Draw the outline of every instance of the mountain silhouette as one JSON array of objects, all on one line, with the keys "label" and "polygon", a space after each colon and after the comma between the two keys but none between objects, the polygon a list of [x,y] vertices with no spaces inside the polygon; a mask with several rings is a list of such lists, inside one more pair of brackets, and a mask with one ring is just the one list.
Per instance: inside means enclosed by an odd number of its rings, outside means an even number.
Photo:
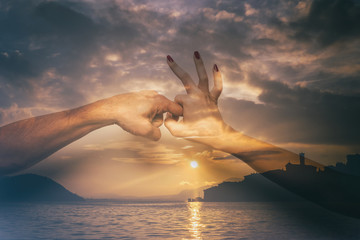
[{"label": "mountain silhouette", "polygon": [[20,175],[0,178],[0,201],[5,202],[52,202],[75,201],[84,201],[83,198],[69,191],[62,186],[51,179],[46,177],[33,174],[24,174]]}]

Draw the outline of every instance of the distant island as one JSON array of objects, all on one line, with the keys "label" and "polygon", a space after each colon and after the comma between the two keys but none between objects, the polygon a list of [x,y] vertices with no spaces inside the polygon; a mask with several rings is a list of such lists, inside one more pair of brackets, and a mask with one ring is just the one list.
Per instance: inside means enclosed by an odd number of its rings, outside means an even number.
[{"label": "distant island", "polygon": [[300,164],[295,164],[287,163],[284,170],[278,169],[260,173],[256,173],[245,176],[243,181],[235,182],[224,182],[218,185],[204,190],[204,198],[189,199],[189,201],[222,202],[262,201],[299,201],[305,200],[297,195],[300,195],[306,199],[316,202],[331,202],[348,203],[351,205],[359,205],[360,201],[360,154],[347,155],[347,160],[346,164],[337,162],[336,166],[328,166],[321,169],[305,164],[305,158],[303,153],[300,153]]},{"label": "distant island", "polygon": [[59,184],[49,178],[33,174],[25,174],[21,175],[0,178],[0,202],[53,202],[84,201],[83,198],[69,191]]}]

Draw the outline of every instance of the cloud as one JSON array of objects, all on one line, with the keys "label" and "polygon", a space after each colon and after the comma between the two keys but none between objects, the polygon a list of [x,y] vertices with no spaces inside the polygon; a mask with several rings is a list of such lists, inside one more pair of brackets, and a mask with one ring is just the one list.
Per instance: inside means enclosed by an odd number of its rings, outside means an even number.
[{"label": "cloud", "polygon": [[24,108],[19,109],[19,108],[15,103],[8,108],[6,109],[0,108],[0,122],[6,124],[10,123],[14,120],[12,119],[23,119],[28,118],[33,116],[31,110],[29,109],[22,109]]},{"label": "cloud", "polygon": [[[198,50],[203,58],[211,80],[211,67],[216,62],[223,73],[225,89],[220,100],[220,107],[225,119],[236,128],[251,136],[288,147],[292,144],[319,146],[326,153],[326,146],[343,154],[349,149],[345,145],[358,146],[359,138],[358,121],[360,85],[359,12],[359,1],[343,0],[265,0],[194,1],[191,5],[184,1],[146,1],[124,0],[84,1],[80,0],[52,1],[33,0],[25,1],[0,1],[0,125],[24,118],[71,108],[117,94],[144,89],[155,89],[170,98],[185,92],[181,83],[168,69],[165,56],[169,54],[196,79],[197,75],[192,59],[193,50]],[[93,158],[108,159],[107,164],[170,166],[180,164],[193,157],[201,159],[215,159],[216,165],[231,164],[230,156],[214,153],[203,147],[172,142],[170,135],[162,134],[166,142],[156,145],[144,143],[140,140],[121,139],[123,146],[111,141],[113,132],[104,138],[82,145],[83,160],[94,154]],[[65,155],[72,156],[73,150]]]},{"label": "cloud", "polygon": [[[180,147],[178,142],[166,141],[166,145],[164,142],[152,142],[147,140],[131,137],[125,141],[113,140],[107,140],[101,143],[93,143],[84,145],[83,150],[92,152],[92,154],[101,155],[106,155],[108,159],[125,163],[140,164],[166,164],[175,165],[180,163],[187,159],[187,155],[191,155],[195,152],[199,151],[199,146],[195,149],[185,148]],[[188,144],[185,140],[183,144]]]},{"label": "cloud", "polygon": [[226,109],[224,113],[236,127],[253,136],[260,137],[272,142],[291,142],[321,144],[358,144],[360,132],[357,126],[360,119],[360,96],[349,96],[319,91],[297,86],[291,87],[287,84],[275,81],[271,81],[260,79],[253,75],[250,84],[260,87],[262,91],[258,98],[263,103],[257,104],[244,100],[237,100],[229,98],[223,100],[223,105]]},{"label": "cloud", "polygon": [[216,21],[226,20],[231,21],[239,22],[243,20],[243,17],[239,16],[238,16],[234,13],[229,12],[225,10],[217,11],[215,9],[209,8],[204,8],[202,11],[205,17],[211,20]]},{"label": "cloud", "polygon": [[295,30],[295,33],[291,36],[298,41],[304,41],[317,44],[322,47],[327,47],[339,41],[348,41],[360,36],[360,31],[359,27],[360,21],[360,7],[359,2],[348,0],[313,0],[307,15],[289,23],[289,27]]},{"label": "cloud", "polygon": [[[25,105],[27,102],[38,103],[31,97],[39,95],[37,85],[42,78],[41,86],[61,92],[64,96],[67,92],[68,97],[57,99],[57,106],[69,107],[71,103],[85,103],[86,95],[88,90],[85,86],[96,88],[96,84],[90,76],[98,75],[100,78],[105,70],[109,76],[115,72],[113,67],[107,67],[105,61],[98,61],[110,55],[128,47],[130,43],[126,46],[121,43],[131,41],[137,34],[135,29],[128,23],[120,12],[117,16],[107,20],[102,18],[96,22],[93,18],[74,9],[74,4],[81,9],[87,4],[83,3],[36,1],[18,1],[8,2],[4,1],[7,5],[7,9],[2,9],[0,28],[2,32],[0,49],[2,53],[0,57],[1,80],[3,84],[8,84],[17,90],[11,89],[8,94],[16,94],[19,106]],[[59,76],[55,79],[50,77],[46,79],[41,77],[50,70],[54,71]],[[95,61],[99,68],[92,69],[88,66]],[[21,95],[17,93],[21,89],[28,92]],[[106,84],[108,77],[102,79]],[[108,21],[116,21],[115,25]],[[122,54],[126,56],[126,50]]]},{"label": "cloud", "polygon": [[183,186],[186,185],[184,186],[189,186],[193,185],[193,184],[187,181],[184,181],[184,180],[180,182],[179,185]]},{"label": "cloud", "polygon": [[[358,32],[355,28],[358,16],[358,3],[351,1],[252,1],[241,3],[230,1],[196,3],[191,7],[180,2],[144,1],[140,4],[133,1],[105,1],[100,5],[90,1],[2,1],[0,27],[2,31],[0,63],[1,73],[1,104],[4,111],[15,104],[21,109],[41,105],[43,109],[59,109],[72,107],[118,93],[145,88],[154,88],[171,97],[183,91],[180,83],[176,81],[167,68],[163,57],[170,53],[186,69],[194,75],[193,63],[189,59],[193,50],[200,50],[206,64],[217,62],[226,76],[224,93],[235,98],[243,105],[256,108],[252,112],[261,111],[287,126],[299,127],[308,123],[303,115],[311,114],[315,117],[311,125],[318,126],[325,118],[331,127],[341,122],[339,118],[345,107],[339,102],[348,103],[357,110],[357,89],[359,74],[359,53],[354,45],[347,43],[348,49],[327,48],[321,54],[309,52],[305,45],[298,46],[299,41],[307,43],[316,40],[321,46],[329,46],[337,41],[356,40]],[[261,82],[254,81],[253,71],[264,76]],[[330,109],[325,107],[334,99],[341,99]],[[306,141],[305,137],[288,137],[295,141]],[[299,120],[292,118],[294,109]],[[262,131],[270,139],[274,138],[267,135],[272,131]],[[341,24],[348,24],[342,31]],[[275,113],[279,114],[280,121],[275,117]],[[332,137],[328,140],[340,135],[334,133]],[[262,117],[257,123],[265,121]],[[349,110],[346,116],[352,116]],[[305,93],[307,100],[302,99]],[[333,35],[333,40],[327,40]]]},{"label": "cloud", "polygon": [[245,9],[245,15],[248,16],[254,15],[258,14],[258,11],[256,9],[252,8],[250,4],[246,3],[244,3]]}]

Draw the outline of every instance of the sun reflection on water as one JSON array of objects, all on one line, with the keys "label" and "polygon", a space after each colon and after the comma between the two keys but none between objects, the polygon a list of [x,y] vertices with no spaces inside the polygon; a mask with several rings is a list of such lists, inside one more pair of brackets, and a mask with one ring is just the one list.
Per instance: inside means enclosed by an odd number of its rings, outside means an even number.
[{"label": "sun reflection on water", "polygon": [[188,209],[190,214],[189,217],[189,226],[188,228],[191,235],[192,239],[202,239],[201,234],[201,230],[202,226],[201,221],[201,216],[200,212],[202,204],[202,202],[189,202],[188,205]]}]

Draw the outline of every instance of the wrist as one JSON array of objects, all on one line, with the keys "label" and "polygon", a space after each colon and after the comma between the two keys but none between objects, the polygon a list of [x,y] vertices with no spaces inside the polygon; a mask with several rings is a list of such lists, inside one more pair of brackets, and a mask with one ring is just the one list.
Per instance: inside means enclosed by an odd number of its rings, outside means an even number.
[{"label": "wrist", "polygon": [[240,139],[243,135],[242,133],[238,132],[228,125],[225,125],[224,128],[223,132],[218,136],[213,139],[215,140],[211,142],[211,147],[213,147],[215,149],[225,152],[232,153],[232,150],[234,143],[239,141],[239,137]]},{"label": "wrist", "polygon": [[272,151],[273,146],[262,141],[246,135],[241,132],[235,130],[229,126],[229,128],[221,135],[223,136],[219,136],[214,147],[219,150],[232,154],[248,153],[252,152],[267,151]]},{"label": "wrist", "polygon": [[221,131],[218,131],[218,133],[211,136],[198,136],[186,137],[186,139],[200,143],[204,144],[214,149],[230,153],[230,149],[232,149],[235,142],[235,139],[239,139],[243,134],[238,132],[235,130],[230,126],[225,123],[224,123],[222,127],[221,126]]}]

